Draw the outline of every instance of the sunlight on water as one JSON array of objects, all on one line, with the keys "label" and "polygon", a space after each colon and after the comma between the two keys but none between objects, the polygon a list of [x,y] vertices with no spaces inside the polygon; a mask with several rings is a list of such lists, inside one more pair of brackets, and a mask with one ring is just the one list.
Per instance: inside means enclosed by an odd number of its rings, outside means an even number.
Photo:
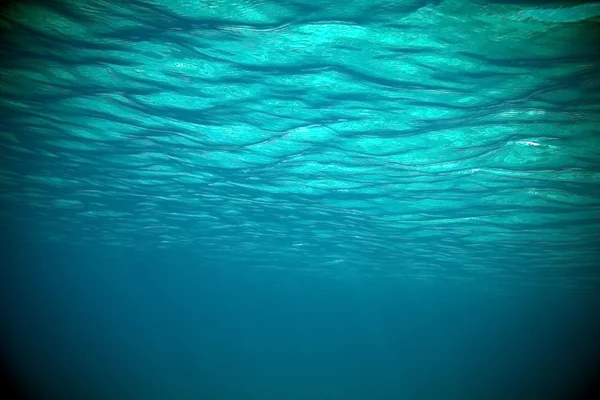
[{"label": "sunlight on water", "polygon": [[304,270],[349,279],[360,277],[406,277],[418,279],[485,280],[589,289],[597,287],[600,198],[599,72],[596,56],[600,9],[598,3],[563,7],[488,3],[481,1],[363,1],[330,8],[323,3],[259,1],[236,2],[140,1],[129,3],[84,0],[14,3],[1,14],[2,44],[0,57],[1,171],[2,225],[24,227],[27,240],[131,248],[142,251],[159,248],[185,249],[210,260]]}]

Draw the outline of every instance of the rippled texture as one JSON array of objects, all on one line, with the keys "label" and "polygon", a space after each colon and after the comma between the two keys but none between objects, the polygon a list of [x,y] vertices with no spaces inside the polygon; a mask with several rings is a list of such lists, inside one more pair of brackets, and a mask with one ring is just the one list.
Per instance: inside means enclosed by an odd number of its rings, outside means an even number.
[{"label": "rippled texture", "polygon": [[160,248],[187,251],[213,263],[245,263],[250,267],[307,270],[344,279],[371,277],[478,281],[491,287],[503,282],[597,289],[600,234],[600,76],[597,61],[600,3],[557,7],[460,1],[363,1],[331,7],[325,2],[138,1],[124,2],[73,0],[13,4],[2,11],[0,60],[1,170],[2,227],[5,232],[21,231],[30,243],[52,242],[145,250]]}]

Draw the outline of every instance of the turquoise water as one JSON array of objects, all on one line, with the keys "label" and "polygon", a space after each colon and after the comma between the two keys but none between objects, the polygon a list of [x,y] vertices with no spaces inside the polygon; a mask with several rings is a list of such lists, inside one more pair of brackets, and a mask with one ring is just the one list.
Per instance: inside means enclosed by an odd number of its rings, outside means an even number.
[{"label": "turquoise water", "polygon": [[600,142],[600,3],[439,0],[320,2],[298,1],[149,1],[53,0],[8,3],[0,13],[0,222],[2,238],[1,292],[2,356],[15,384],[33,398],[205,399],[526,399],[571,398],[593,378],[599,349]]}]

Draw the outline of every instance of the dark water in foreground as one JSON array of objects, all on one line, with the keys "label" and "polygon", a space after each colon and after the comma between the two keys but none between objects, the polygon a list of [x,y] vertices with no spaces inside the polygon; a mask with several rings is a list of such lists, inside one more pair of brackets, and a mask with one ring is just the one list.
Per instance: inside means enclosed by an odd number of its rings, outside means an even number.
[{"label": "dark water in foreground", "polygon": [[0,346],[6,396],[39,399],[559,399],[591,398],[600,370],[600,70],[597,58],[600,41],[600,3],[486,1],[353,1],[333,5],[321,2],[141,1],[14,1],[0,10]]}]

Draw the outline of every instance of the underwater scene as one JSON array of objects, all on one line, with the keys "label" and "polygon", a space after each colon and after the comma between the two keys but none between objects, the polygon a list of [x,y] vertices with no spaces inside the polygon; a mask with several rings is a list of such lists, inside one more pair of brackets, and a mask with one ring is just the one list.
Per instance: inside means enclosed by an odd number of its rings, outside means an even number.
[{"label": "underwater scene", "polygon": [[332,2],[309,0],[13,0],[0,5],[0,398],[88,400],[120,399],[507,400],[595,399],[600,393],[600,181],[600,2],[548,0],[353,0]]}]

